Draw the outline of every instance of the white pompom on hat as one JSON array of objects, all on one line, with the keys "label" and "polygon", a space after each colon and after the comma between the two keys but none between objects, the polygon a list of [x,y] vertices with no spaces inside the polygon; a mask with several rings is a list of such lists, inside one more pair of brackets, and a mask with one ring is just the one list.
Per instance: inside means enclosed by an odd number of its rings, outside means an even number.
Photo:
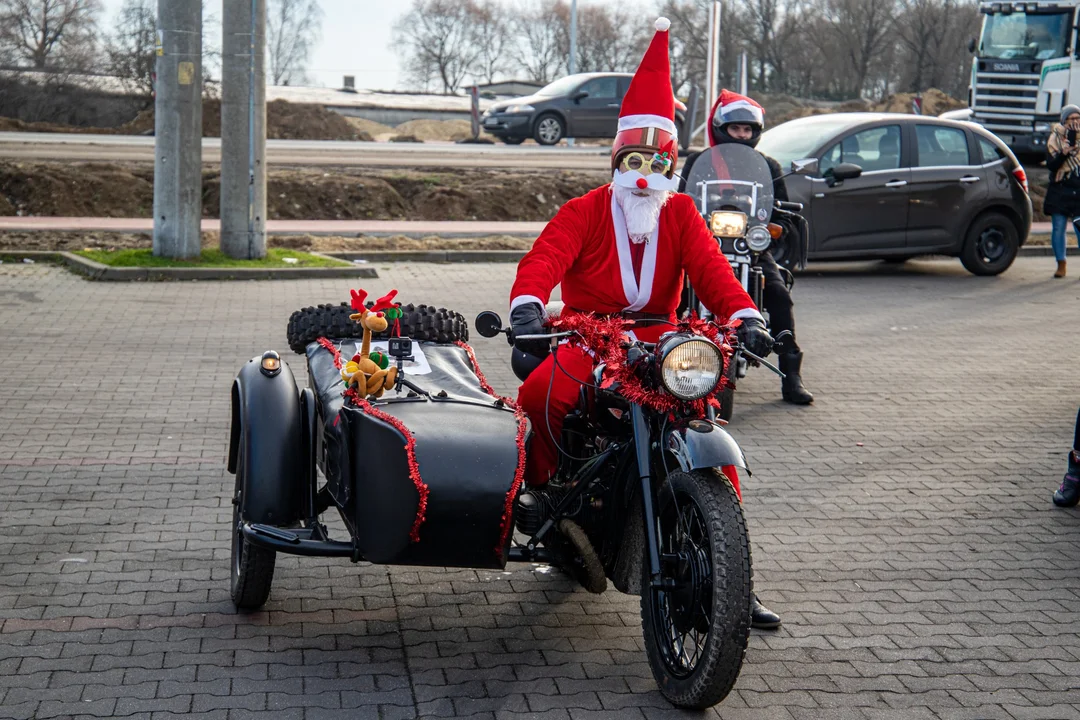
[{"label": "white pompom on hat", "polygon": [[665,32],[669,30],[671,23],[669,19],[665,17],[659,17],[655,23],[655,29],[660,32]]}]

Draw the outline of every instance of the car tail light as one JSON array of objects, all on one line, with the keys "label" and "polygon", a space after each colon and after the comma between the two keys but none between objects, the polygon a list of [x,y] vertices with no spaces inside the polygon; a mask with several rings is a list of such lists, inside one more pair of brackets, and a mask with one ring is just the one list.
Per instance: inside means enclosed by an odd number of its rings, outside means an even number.
[{"label": "car tail light", "polygon": [[1012,172],[1017,181],[1019,182],[1026,193],[1029,193],[1029,188],[1027,176],[1025,170],[1021,167],[1017,167]]}]

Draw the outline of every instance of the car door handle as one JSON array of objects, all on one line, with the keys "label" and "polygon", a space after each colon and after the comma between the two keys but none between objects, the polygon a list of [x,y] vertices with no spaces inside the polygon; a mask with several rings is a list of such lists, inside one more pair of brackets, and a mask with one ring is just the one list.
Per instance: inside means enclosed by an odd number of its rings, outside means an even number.
[{"label": "car door handle", "polygon": [[979,182],[981,178],[977,176],[967,176],[960,178],[959,182],[966,184],[969,184]]},{"label": "car door handle", "polygon": [[886,183],[885,186],[887,188],[898,188],[903,187],[908,185],[908,182],[904,180],[897,180]]}]

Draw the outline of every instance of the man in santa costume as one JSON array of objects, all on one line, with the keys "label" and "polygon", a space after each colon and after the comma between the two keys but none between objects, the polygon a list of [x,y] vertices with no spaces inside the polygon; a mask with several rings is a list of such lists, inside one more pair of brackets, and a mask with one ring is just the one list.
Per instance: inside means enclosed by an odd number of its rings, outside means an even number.
[{"label": "man in santa costume", "polygon": [[[672,327],[686,272],[703,303],[719,318],[741,321],[737,334],[750,352],[764,357],[773,345],[760,313],[735,277],[720,248],[690,197],[677,193],[678,179],[674,176],[678,145],[668,54],[668,19],[658,18],[655,35],[624,97],[612,153],[613,182],[566,203],[549,223],[519,266],[511,294],[511,322],[515,336],[544,334],[545,306],[553,289],[561,283],[564,313],[587,312],[602,315],[620,315],[635,322],[630,329],[640,341],[655,342]],[[550,355],[532,372],[519,389],[519,401],[534,427],[525,478],[532,487],[545,485],[558,467],[557,445],[564,419],[576,406],[582,379],[591,377],[595,360],[583,349],[571,344],[558,349],[558,366]],[[517,349],[542,358],[550,352],[547,341],[516,340]]]}]

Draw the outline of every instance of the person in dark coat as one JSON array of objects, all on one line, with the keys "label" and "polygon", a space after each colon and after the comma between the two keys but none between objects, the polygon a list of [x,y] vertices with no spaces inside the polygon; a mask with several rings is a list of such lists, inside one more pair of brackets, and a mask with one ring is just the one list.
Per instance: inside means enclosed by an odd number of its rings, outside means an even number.
[{"label": "person in dark coat", "polygon": [[1066,473],[1059,488],[1053,496],[1053,503],[1060,507],[1075,507],[1080,501],[1080,413],[1078,413],[1074,434],[1073,448],[1068,455]]},{"label": "person in dark coat", "polygon": [[[774,350],[778,353],[779,365],[785,377],[782,381],[782,396],[785,401],[799,405],[810,405],[815,397],[803,385],[801,375],[803,354],[796,341],[795,332],[794,303],[782,274],[771,253],[767,251],[760,254],[756,264],[763,272],[765,284],[762,300],[763,308],[769,312],[771,332],[774,336],[785,330],[791,333],[782,347],[778,345]],[[752,99],[724,89],[714,106],[709,131],[710,147],[728,143],[738,143],[755,149],[764,128],[764,109]],[[789,201],[781,166],[775,159],[762,154],[768,165],[773,179],[775,200]],[[685,180],[700,153],[689,155],[681,172],[682,178],[680,192],[685,191]]]},{"label": "person in dark coat", "polygon": [[1067,227],[1071,219],[1080,248],[1080,229],[1077,224],[1080,219],[1080,142],[1077,137],[1080,132],[1080,107],[1069,105],[1062,109],[1060,117],[1061,123],[1054,126],[1047,144],[1047,165],[1050,176],[1050,182],[1044,202],[1044,213],[1052,218],[1052,244],[1057,263],[1055,278],[1063,278],[1066,274],[1066,241]]}]

